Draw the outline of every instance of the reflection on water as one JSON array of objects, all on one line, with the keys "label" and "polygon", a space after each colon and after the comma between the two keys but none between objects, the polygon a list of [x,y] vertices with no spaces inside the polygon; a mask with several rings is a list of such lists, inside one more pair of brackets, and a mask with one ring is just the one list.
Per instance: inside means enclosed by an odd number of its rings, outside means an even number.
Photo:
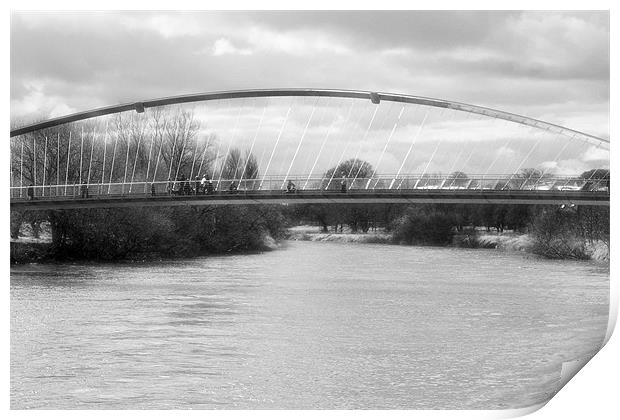
[{"label": "reflection on water", "polygon": [[551,261],[495,251],[328,243],[294,242],[280,250],[263,254],[204,258],[159,263],[30,265],[11,268],[11,408],[515,408],[543,401],[556,390],[561,362],[596,350],[604,338],[608,314],[609,269],[584,262]]}]

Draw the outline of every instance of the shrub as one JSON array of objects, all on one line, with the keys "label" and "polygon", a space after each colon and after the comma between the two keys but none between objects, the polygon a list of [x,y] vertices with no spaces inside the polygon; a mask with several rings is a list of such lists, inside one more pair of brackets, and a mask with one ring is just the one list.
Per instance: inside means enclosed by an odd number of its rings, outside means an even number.
[{"label": "shrub", "polygon": [[558,259],[589,259],[590,257],[586,249],[586,239],[578,232],[578,218],[576,212],[572,210],[548,209],[541,211],[539,215],[534,218],[531,226],[531,230],[534,240],[532,251],[537,254],[547,258]]},{"label": "shrub", "polygon": [[444,213],[436,212],[427,213],[419,212],[414,209],[410,209],[396,222],[393,234],[393,238],[396,242],[417,245],[446,245],[451,243],[454,235],[453,222],[453,218]]},{"label": "shrub", "polygon": [[127,208],[123,209],[98,209],[54,211],[49,214],[50,223],[52,228],[53,250],[55,258],[114,260],[118,259],[160,257],[187,257],[208,253],[217,253],[235,251],[246,251],[263,249],[266,235],[276,239],[283,237],[284,219],[276,209],[258,207],[242,207],[178,207],[150,209]]}]

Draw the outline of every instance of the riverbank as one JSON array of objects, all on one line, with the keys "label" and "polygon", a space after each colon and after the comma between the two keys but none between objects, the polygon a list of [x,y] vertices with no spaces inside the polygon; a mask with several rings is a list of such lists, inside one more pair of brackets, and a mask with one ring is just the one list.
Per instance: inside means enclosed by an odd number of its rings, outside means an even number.
[{"label": "riverbank", "polygon": [[371,243],[388,244],[392,243],[392,235],[383,231],[382,229],[375,232],[363,233],[351,233],[348,228],[344,228],[342,233],[324,232],[317,232],[316,226],[303,225],[289,228],[285,237],[287,240],[300,241],[325,242],[354,243]]},{"label": "riverbank", "polygon": [[[507,233],[488,233],[478,234],[476,240],[478,244],[477,248],[490,248],[524,252],[541,255],[538,249],[540,246],[534,237],[528,234],[522,234],[509,232]],[[551,259],[582,259],[591,260],[599,262],[609,262],[610,255],[608,246],[602,241],[596,241],[590,242],[574,239],[572,244],[562,244],[562,247],[567,247],[576,249],[579,253],[565,254],[562,250],[558,249],[552,254],[546,253],[544,256]]]},{"label": "riverbank", "polygon": [[[504,233],[500,234],[487,233],[483,234],[474,231],[466,233],[462,233],[454,235],[452,243],[448,246],[462,248],[477,248],[500,249],[524,252],[531,252],[533,245],[533,240],[529,235],[525,234]],[[316,231],[316,227],[302,226],[299,226],[289,229],[288,240],[301,241],[324,242],[353,243],[375,243],[405,245],[404,243],[399,243],[394,239],[392,234],[381,230],[376,232],[360,233],[353,233],[346,231],[335,233],[325,233]]]},{"label": "riverbank", "polygon": [[[508,251],[535,254],[536,241],[531,235],[512,232],[495,233],[482,230],[470,230],[455,234],[449,247],[464,248],[498,249]],[[283,239],[294,241],[329,242],[340,243],[375,244],[399,244],[390,232],[380,229],[366,233],[352,233],[345,227],[342,232],[320,232],[316,226],[303,225],[290,227],[286,232]],[[43,226],[39,238],[34,238],[28,227],[23,228],[24,235],[18,239],[12,239],[10,245],[10,264],[18,264],[41,262],[73,260],[70,256],[57,256],[52,247],[51,236],[47,226]],[[281,247],[282,243],[266,233],[256,248],[250,251],[231,248],[216,252],[197,252],[184,254],[183,257],[196,257],[210,255],[257,253],[275,250]],[[586,259],[602,262],[609,262],[609,250],[607,246],[599,242],[584,245],[583,252]],[[143,252],[134,254],[118,261],[149,261],[169,259],[171,255],[159,252]]]},{"label": "riverbank", "polygon": [[30,224],[23,223],[19,229],[19,238],[10,238],[10,264],[18,264],[38,262],[44,262],[50,260],[52,243],[51,232],[48,223],[42,223],[41,228],[36,238]]},{"label": "riverbank", "polygon": [[46,242],[41,242],[17,241],[11,240],[10,245],[10,264],[20,264],[46,261],[50,259],[50,254],[51,244]]},{"label": "riverbank", "polygon": [[[72,261],[91,261],[95,259],[72,258],[68,256],[55,255],[51,241],[32,238],[21,238],[16,240],[12,239],[10,242],[10,265],[20,264]],[[262,240],[262,244],[253,250],[242,250],[230,249],[219,252],[198,252],[185,255],[182,257],[197,257],[211,255],[216,256],[228,254],[252,254],[272,251],[278,249],[282,246],[281,242],[274,239],[270,235],[265,235]],[[167,254],[155,252],[143,253],[136,253],[126,258],[115,260],[117,262],[158,261],[171,259],[173,257]]]},{"label": "riverbank", "polygon": [[[286,222],[279,209],[272,206],[240,206],[227,208],[213,207],[165,207],[154,209],[121,208],[117,209],[84,209],[48,212],[37,216],[37,220],[32,216],[17,228],[18,214],[13,215],[11,258],[12,263],[47,261],[151,261],[212,255],[264,252],[278,247],[278,240],[283,238]],[[37,242],[43,245],[31,245]]]},{"label": "riverbank", "polygon": [[[535,254],[536,239],[529,234],[510,232],[497,233],[484,230],[471,230],[455,234],[449,247],[466,248],[497,249],[514,252]],[[392,234],[381,229],[375,232],[361,233],[352,233],[345,228],[342,232],[319,232],[316,226],[303,225],[289,228],[286,239],[296,241],[351,243],[392,244],[405,245],[396,241]],[[609,262],[609,248],[601,241],[584,245],[585,259],[601,262]]]},{"label": "riverbank", "polygon": [[526,252],[533,253],[533,249],[535,241],[530,235],[521,233],[510,232],[496,233],[492,232],[470,231],[472,232],[459,233],[454,236],[453,241],[453,245],[457,247],[499,249],[509,251]]},{"label": "riverbank", "polygon": [[[52,239],[51,228],[49,222],[42,222],[36,237],[30,225],[26,223],[21,224],[18,238],[10,238],[10,264],[46,263],[53,262],[78,261],[112,261],[121,262],[154,261],[167,260],[173,258],[199,257],[210,255],[241,254],[248,254],[266,252],[280,248],[282,244],[270,234],[264,231],[251,243],[251,247],[243,246],[233,242],[226,244],[221,244],[221,248],[207,250],[181,243],[176,247],[171,243],[167,249],[160,249],[148,250],[144,247],[138,247],[124,256],[118,258],[86,257],[74,254],[66,250],[55,248]],[[113,246],[109,243],[100,245],[102,253],[109,252],[104,249]]]}]

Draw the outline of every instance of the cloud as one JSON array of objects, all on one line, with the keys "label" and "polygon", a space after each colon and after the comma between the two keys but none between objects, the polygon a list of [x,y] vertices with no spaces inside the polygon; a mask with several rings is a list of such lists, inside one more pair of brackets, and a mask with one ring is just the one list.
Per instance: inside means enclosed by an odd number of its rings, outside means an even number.
[{"label": "cloud", "polygon": [[260,26],[253,26],[249,31],[247,38],[247,42],[251,43],[256,49],[261,51],[282,54],[288,54],[296,56],[306,56],[324,53],[333,54],[346,54],[350,52],[350,48],[336,37],[326,33],[308,30],[300,30],[280,32]]},{"label": "cloud", "polygon": [[251,22],[260,22],[278,32],[284,32],[295,30],[334,34],[338,38],[355,45],[359,50],[378,50],[388,48],[413,46],[429,50],[434,50],[462,45],[475,45],[486,39],[495,28],[502,28],[506,20],[514,12],[491,12],[417,11],[413,12],[403,11],[379,11],[306,11],[302,13],[291,11],[275,11],[245,12],[237,14],[236,18]]},{"label": "cloud", "polygon": [[145,15],[141,14],[128,14],[121,18],[120,23],[127,28],[137,31],[149,30],[155,32],[168,39],[173,38],[183,38],[200,36],[206,33],[206,22],[201,22],[193,17],[192,14],[185,12],[173,13],[166,14],[154,14],[148,13]]},{"label": "cloud", "polygon": [[[26,93],[18,98],[11,99],[11,110],[12,118],[23,123],[26,123],[41,119],[58,117],[72,113],[76,111],[64,102],[64,98],[60,96],[52,96],[45,94],[45,82],[33,80],[25,84],[24,89]],[[28,120],[22,116],[29,116]]]},{"label": "cloud", "polygon": [[609,151],[604,149],[593,146],[590,146],[584,154],[582,158],[584,162],[609,162]]},{"label": "cloud", "polygon": [[249,49],[241,49],[234,46],[232,42],[225,38],[218,38],[214,43],[212,49],[212,54],[215,56],[230,54],[235,55],[249,55],[253,52]]}]

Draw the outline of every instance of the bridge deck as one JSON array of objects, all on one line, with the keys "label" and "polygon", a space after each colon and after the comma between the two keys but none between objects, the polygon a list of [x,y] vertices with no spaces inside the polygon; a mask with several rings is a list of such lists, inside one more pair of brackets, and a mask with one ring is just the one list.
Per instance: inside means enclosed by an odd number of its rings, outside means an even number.
[{"label": "bridge deck", "polygon": [[604,206],[609,206],[609,193],[605,191],[554,191],[492,190],[453,190],[428,189],[424,190],[350,190],[344,193],[339,191],[309,190],[286,193],[280,190],[256,191],[219,192],[209,195],[151,195],[139,193],[111,195],[107,194],[90,196],[86,198],[47,198],[38,197],[34,199],[11,198],[11,209],[34,209],[43,210],[89,208],[133,207],[154,206],[181,206],[278,204],[339,203],[423,203],[470,204],[566,204]]}]

